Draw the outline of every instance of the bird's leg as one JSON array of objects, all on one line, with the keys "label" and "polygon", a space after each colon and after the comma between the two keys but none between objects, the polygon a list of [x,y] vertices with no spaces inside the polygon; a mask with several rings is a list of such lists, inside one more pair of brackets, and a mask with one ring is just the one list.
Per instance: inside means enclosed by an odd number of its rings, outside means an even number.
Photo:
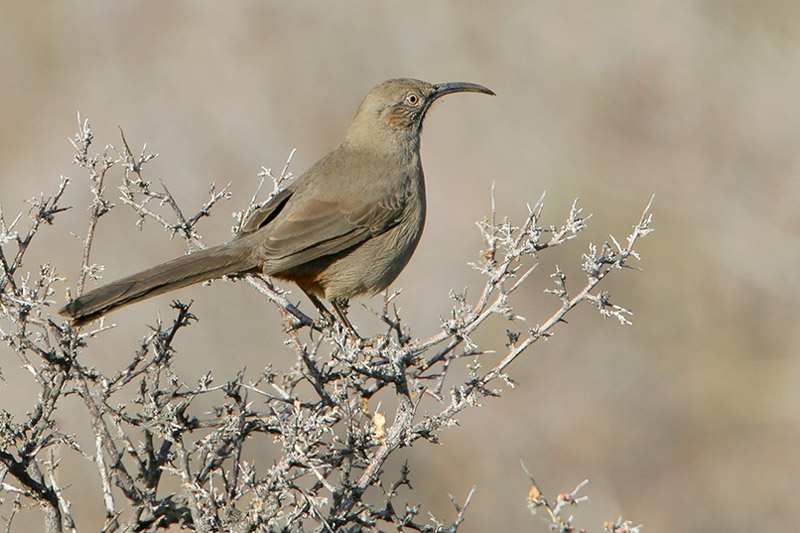
[{"label": "bird's leg", "polygon": [[330,301],[336,313],[342,322],[358,339],[362,338],[358,334],[353,326],[350,322],[346,315],[346,312],[349,306],[349,301],[345,298],[335,298]]},{"label": "bird's leg", "polygon": [[330,312],[319,298],[312,293],[303,289],[306,295],[313,304],[319,311],[323,320],[328,323],[332,324],[335,320],[334,315]]},{"label": "bird's leg", "polygon": [[[335,312],[339,319],[345,326],[357,339],[362,339],[348,319],[345,313],[348,306],[348,302],[347,299],[333,299],[331,302]],[[309,292],[304,290],[307,296],[318,310],[322,316],[323,320],[333,324],[334,320],[334,316],[317,296]]]}]

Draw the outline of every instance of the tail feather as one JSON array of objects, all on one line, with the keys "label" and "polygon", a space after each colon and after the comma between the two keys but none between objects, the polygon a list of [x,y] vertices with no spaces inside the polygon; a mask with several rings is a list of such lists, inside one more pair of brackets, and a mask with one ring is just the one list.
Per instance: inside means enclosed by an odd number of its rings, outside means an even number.
[{"label": "tail feather", "polygon": [[172,260],[91,291],[70,302],[60,310],[59,314],[70,318],[75,326],[88,323],[113,310],[157,295],[222,276],[251,270],[258,265],[250,264],[249,258],[243,255],[240,249],[226,244],[214,247]]}]

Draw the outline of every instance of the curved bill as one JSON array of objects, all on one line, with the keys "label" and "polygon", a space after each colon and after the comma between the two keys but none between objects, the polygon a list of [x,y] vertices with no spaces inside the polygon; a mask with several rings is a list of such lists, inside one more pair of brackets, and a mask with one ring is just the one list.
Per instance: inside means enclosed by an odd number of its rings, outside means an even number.
[{"label": "curved bill", "polygon": [[495,96],[493,91],[483,86],[474,83],[466,82],[448,82],[446,83],[434,84],[435,91],[433,95],[433,99],[438,98],[447,94],[458,92],[473,92],[482,93]]}]

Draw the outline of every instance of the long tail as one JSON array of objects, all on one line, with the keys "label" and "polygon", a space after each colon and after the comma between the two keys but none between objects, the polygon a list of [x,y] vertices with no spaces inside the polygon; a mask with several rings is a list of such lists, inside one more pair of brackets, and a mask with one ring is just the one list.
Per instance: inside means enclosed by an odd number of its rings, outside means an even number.
[{"label": "long tail", "polygon": [[146,270],[119,280],[89,292],[72,301],[59,310],[59,314],[70,318],[74,325],[83,325],[115,309],[164,293],[194,284],[231,274],[249,271],[257,267],[240,246],[223,244],[174,259]]}]

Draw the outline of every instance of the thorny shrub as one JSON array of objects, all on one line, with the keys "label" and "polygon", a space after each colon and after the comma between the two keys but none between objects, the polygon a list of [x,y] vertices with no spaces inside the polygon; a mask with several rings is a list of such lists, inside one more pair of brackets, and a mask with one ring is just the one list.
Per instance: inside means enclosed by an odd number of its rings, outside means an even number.
[{"label": "thorny shrub", "polygon": [[[385,332],[363,340],[337,320],[316,321],[299,310],[268,278],[258,275],[241,276],[276,306],[287,324],[287,343],[297,355],[291,368],[266,367],[258,376],[241,372],[225,384],[215,384],[210,372],[193,385],[185,382],[173,368],[175,337],[195,320],[189,305],[175,301],[171,323],[158,323],[113,375],[81,364],[81,352],[90,350],[94,337],[113,334],[104,321],[76,330],[54,313],[56,295],[65,293],[65,281],[54,264],[42,264],[36,273],[21,271],[22,260],[41,230],[67,209],[63,204],[70,179],[62,178],[56,194],[31,199],[28,215],[7,220],[0,209],[0,336],[30,375],[31,385],[39,390],[39,398],[22,417],[0,410],[0,495],[10,511],[4,518],[8,531],[22,508],[39,506],[48,532],[80,529],[71,513],[71,500],[81,496],[60,485],[56,473],[62,461],[83,461],[96,471],[102,489],[92,497],[105,513],[104,531],[154,531],[175,525],[199,531],[377,531],[383,524],[402,531],[455,532],[463,521],[472,492],[461,504],[453,498],[457,518],[449,525],[421,512],[421,506],[398,502],[398,490],[410,486],[408,464],[396,472],[383,469],[388,457],[398,449],[437,439],[463,411],[501,393],[498,384],[514,385],[507,372],[510,364],[538,341],[548,337],[569,311],[586,302],[626,324],[628,312],[597,287],[608,274],[632,267],[637,240],[651,232],[650,204],[625,241],[591,245],[583,256],[584,281],[578,291],[568,290],[566,275],[558,268],[552,275],[556,300],[551,317],[539,325],[525,325],[512,304],[515,293],[534,272],[539,254],[574,239],[587,225],[576,200],[563,225],[543,225],[543,196],[520,224],[497,216],[493,201],[491,214],[477,224],[486,245],[474,266],[486,278],[475,299],[452,292],[453,309],[429,339],[414,338],[393,303],[398,293],[385,293],[381,309],[373,311],[385,325]],[[75,293],[82,294],[87,278],[99,278],[103,268],[91,262],[92,243],[99,220],[115,206],[106,196],[106,182],[112,169],[122,167],[121,201],[134,209],[139,223],[152,219],[194,248],[202,246],[196,226],[229,191],[211,186],[210,198],[193,216],[186,216],[164,183],[156,186],[142,174],[154,154],[133,154],[123,134],[119,151],[108,145],[102,154],[90,154],[93,138],[88,122],[79,120],[74,163],[86,173],[93,196]],[[577,493],[585,484],[548,502],[532,477],[528,505],[558,531],[573,531],[572,518],[562,512],[585,499]],[[508,319],[507,342],[496,365],[484,369],[480,355],[486,352],[472,338],[493,314]],[[81,443],[55,416],[66,395],[78,396],[95,438],[92,444]],[[244,443],[266,439],[280,447],[280,460],[261,466],[247,456]],[[264,168],[261,183],[271,179],[277,192],[290,178],[287,165],[277,177]],[[445,387],[449,371],[456,363],[468,367],[468,378]],[[372,410],[369,401],[380,393],[393,397],[389,413]],[[640,527],[621,519],[603,524],[606,531],[638,531]],[[194,412],[193,401],[202,396],[213,400],[213,412]],[[258,204],[258,190],[245,211],[237,214],[237,227]],[[438,408],[419,410],[423,397]],[[121,390],[134,400],[119,402]],[[15,364],[4,356],[1,365]]]}]

